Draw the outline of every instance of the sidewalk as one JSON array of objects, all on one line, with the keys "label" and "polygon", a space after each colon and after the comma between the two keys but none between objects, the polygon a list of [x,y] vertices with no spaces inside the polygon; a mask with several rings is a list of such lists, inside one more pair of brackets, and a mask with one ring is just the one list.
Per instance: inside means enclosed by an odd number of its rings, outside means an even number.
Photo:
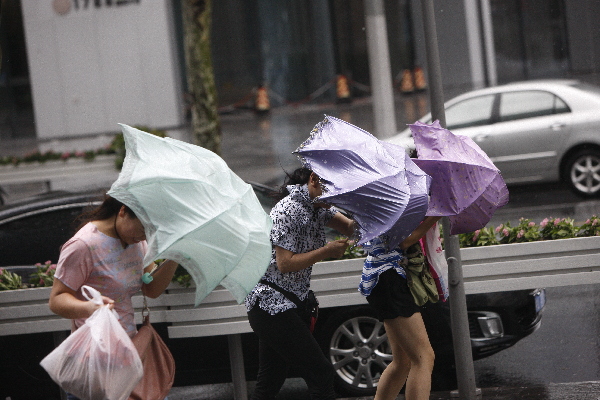
[{"label": "sidewalk", "polygon": [[[481,395],[478,399],[485,400],[600,400],[600,382],[578,382],[576,383],[551,383],[547,385],[543,385],[531,387],[522,387],[482,388]],[[206,400],[216,398],[214,392],[211,392],[210,387],[215,385],[206,385],[208,386],[178,387],[173,388],[169,394],[169,400]],[[456,400],[460,399],[455,392],[435,392],[430,395],[430,400]],[[308,392],[303,397],[299,392],[289,396],[282,392],[277,399],[287,400],[299,400],[304,399],[308,400]],[[353,398],[338,398],[338,400],[373,400],[373,397],[355,397]],[[406,398],[402,395],[398,395],[397,400],[403,400]],[[232,394],[224,394],[224,396],[232,396]]]},{"label": "sidewalk", "polygon": [[[512,388],[508,387],[498,388],[486,388],[482,389],[481,400],[582,400],[596,400],[600,399],[600,382],[579,382],[577,383],[566,383],[556,384],[552,383],[545,386],[529,387],[520,387]],[[457,397],[452,397],[451,393],[447,392],[437,392],[430,395],[430,400],[435,400],[458,399]]]}]

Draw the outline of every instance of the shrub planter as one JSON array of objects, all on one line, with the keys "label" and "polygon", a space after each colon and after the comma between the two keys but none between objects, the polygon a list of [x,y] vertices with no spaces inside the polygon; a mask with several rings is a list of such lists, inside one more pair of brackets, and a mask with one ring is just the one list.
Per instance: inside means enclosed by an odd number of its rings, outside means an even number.
[{"label": "shrub planter", "polygon": [[[468,248],[461,249],[466,293],[477,293],[594,283],[600,282],[600,236],[581,238]],[[237,304],[226,288],[218,287],[195,309],[194,304],[195,292],[194,287],[185,288],[177,284],[170,284],[166,293],[156,299],[148,299],[152,323],[168,323],[168,338],[177,338],[228,335],[233,385],[245,393],[245,377],[240,333],[251,332],[244,306]],[[66,337],[71,322],[51,313],[47,304],[51,289],[44,287],[0,292],[0,336],[53,332],[55,346]],[[318,263],[314,266],[312,285],[323,308],[367,303],[357,290],[364,259],[357,258]],[[143,301],[141,295],[135,295],[136,323],[141,323],[140,312]]]},{"label": "shrub planter", "polygon": [[[466,294],[585,284],[600,283],[600,236],[489,246],[461,249]],[[249,332],[250,328],[243,305],[238,305],[228,291],[220,287],[213,291],[198,308],[194,308],[194,287],[186,288],[172,283],[165,294],[156,299],[148,299],[153,321],[170,323],[169,336],[174,337],[193,336],[207,336]],[[27,333],[60,331],[70,329],[70,322],[51,313],[47,304],[51,288],[32,288],[0,292],[0,336]],[[317,263],[313,270],[312,288],[316,293],[323,308],[367,303],[357,290],[364,259],[358,258]],[[138,294],[133,300],[137,311],[142,308],[142,297]],[[140,313],[136,312],[136,322],[141,323]]]},{"label": "shrub planter", "polygon": [[0,166],[0,185],[19,184],[38,182],[46,182],[49,188],[54,189],[64,189],[68,187],[84,187],[97,181],[100,183],[108,182],[112,182],[117,179],[119,172],[115,166],[116,155],[100,155],[91,160],[86,160],[82,158],[70,158],[66,160],[62,160],[28,163],[21,163],[17,165],[8,165]]},{"label": "shrub planter", "polygon": [[466,294],[516,290],[543,287],[551,287],[600,283],[600,236],[585,237],[479,247],[461,249],[461,254]]}]

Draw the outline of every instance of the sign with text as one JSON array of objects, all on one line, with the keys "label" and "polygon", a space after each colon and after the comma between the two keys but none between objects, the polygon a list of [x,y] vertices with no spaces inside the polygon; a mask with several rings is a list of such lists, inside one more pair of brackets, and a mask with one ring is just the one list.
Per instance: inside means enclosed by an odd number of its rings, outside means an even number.
[{"label": "sign with text", "polygon": [[37,138],[58,138],[119,132],[118,123],[149,126],[155,128],[169,128],[181,126],[183,122],[181,83],[182,79],[177,57],[172,0],[55,0],[51,1],[22,1],[22,6],[37,134]]}]

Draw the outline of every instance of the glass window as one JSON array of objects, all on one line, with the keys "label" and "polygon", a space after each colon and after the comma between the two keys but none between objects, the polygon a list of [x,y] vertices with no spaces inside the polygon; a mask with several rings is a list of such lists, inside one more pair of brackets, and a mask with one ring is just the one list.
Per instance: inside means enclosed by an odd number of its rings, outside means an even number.
[{"label": "glass window", "polygon": [[542,91],[524,91],[522,92],[512,92],[502,94],[500,105],[500,121],[509,121],[555,114],[555,113],[568,112],[568,106],[560,99],[551,93]]},{"label": "glass window", "polygon": [[569,47],[570,43],[567,26],[566,0],[489,0],[493,22],[493,32],[495,56],[499,83],[508,83],[514,81],[567,76],[569,69]]},{"label": "glass window", "polygon": [[462,101],[446,109],[446,121],[448,129],[452,130],[453,129],[470,127],[490,124],[492,121],[492,113],[495,95],[486,95]]},{"label": "glass window", "polygon": [[571,111],[567,104],[559,98],[555,96],[554,95],[555,103],[554,108],[554,112],[555,114],[566,113]]}]

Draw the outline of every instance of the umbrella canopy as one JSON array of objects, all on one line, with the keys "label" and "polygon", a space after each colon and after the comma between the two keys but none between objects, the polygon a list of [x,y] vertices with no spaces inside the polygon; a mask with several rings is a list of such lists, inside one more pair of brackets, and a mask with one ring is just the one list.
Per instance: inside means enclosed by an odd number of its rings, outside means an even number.
[{"label": "umbrella canopy", "polygon": [[388,248],[393,248],[414,230],[422,220],[427,209],[430,177],[418,168],[407,155],[403,147],[381,141],[364,130],[337,118],[326,115],[324,120],[315,126],[309,137],[295,152],[305,166],[315,172],[321,179],[324,193],[316,200],[335,205],[351,213],[358,226],[358,244],[362,244],[376,237],[383,235]]},{"label": "umbrella canopy", "polygon": [[448,130],[441,127],[438,121],[430,125],[418,122],[409,126],[413,135],[418,156],[414,161],[419,167],[433,178],[431,186],[431,195],[427,216],[448,216],[451,226],[451,235],[469,232],[485,227],[497,209],[507,204],[509,197],[506,185],[499,171],[481,148],[468,137],[454,134]]},{"label": "umbrella canopy", "polygon": [[196,307],[219,283],[228,288],[239,304],[263,275],[270,261],[271,249],[269,234],[272,222],[261,206],[251,186],[245,182],[230,170],[224,160],[214,153],[201,147],[169,138],[160,138],[126,125],[121,125],[125,140],[126,155],[121,173],[110,189],[108,194],[130,207],[140,220],[145,228],[148,247],[144,262],[148,266],[153,260],[166,258],[176,261],[190,273],[196,285]]}]

